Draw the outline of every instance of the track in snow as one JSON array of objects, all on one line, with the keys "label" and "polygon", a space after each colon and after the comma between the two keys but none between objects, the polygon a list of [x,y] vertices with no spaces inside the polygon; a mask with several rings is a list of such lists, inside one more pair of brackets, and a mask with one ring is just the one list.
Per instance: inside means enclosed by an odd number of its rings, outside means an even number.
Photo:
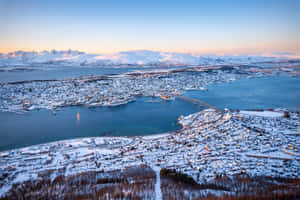
[{"label": "track in snow", "polygon": [[156,200],[162,200],[162,193],[160,185],[160,167],[154,166],[152,166],[152,168],[155,172],[156,173],[156,177],[155,192]]}]

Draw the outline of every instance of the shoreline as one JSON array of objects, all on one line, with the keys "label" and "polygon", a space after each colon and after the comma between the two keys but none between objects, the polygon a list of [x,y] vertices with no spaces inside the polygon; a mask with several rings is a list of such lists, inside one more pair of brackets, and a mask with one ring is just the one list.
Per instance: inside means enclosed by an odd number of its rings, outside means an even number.
[{"label": "shoreline", "polygon": [[37,109],[46,109],[55,111],[58,107],[78,106],[83,105],[89,107],[118,106],[136,100],[138,96],[149,97],[158,97],[168,100],[182,95],[185,91],[192,90],[204,90],[208,85],[225,82],[229,82],[241,79],[250,78],[285,75],[292,76],[297,75],[299,68],[291,68],[291,71],[282,70],[282,67],[273,68],[271,72],[266,70],[265,68],[241,66],[220,66],[179,69],[136,71],[116,75],[106,76],[102,75],[84,76],[60,80],[42,80],[22,81],[10,83],[0,84],[0,111],[5,112],[25,112]]},{"label": "shoreline", "polygon": [[[298,150],[297,135],[292,135],[300,129],[300,113],[289,112],[290,118],[269,116],[269,117],[226,111],[220,120],[213,121],[219,117],[219,113],[212,109],[208,109],[181,118],[179,122],[184,128],[172,134],[166,134],[161,137],[155,135],[131,138],[125,137],[104,137],[82,138],[61,141],[1,152],[0,172],[8,175],[4,179],[4,185],[0,186],[3,192],[4,186],[10,186],[7,191],[16,183],[28,180],[40,180],[39,174],[44,172],[51,173],[53,178],[60,176],[68,177],[81,173],[92,171],[107,173],[116,170],[123,170],[129,167],[151,164],[160,168],[176,169],[190,176],[199,184],[212,181],[216,175],[225,173],[229,178],[241,173],[246,173],[253,177],[262,175],[275,177],[279,175],[286,178],[299,177],[300,157]],[[288,160],[291,164],[285,167],[284,160]],[[286,130],[285,126],[289,126],[290,133],[281,131]],[[208,119],[215,123],[205,123]],[[279,109],[274,112],[284,112]],[[282,168],[289,169],[286,172]]]},{"label": "shoreline", "polygon": [[[258,111],[258,112],[266,110],[270,111],[274,111],[274,109],[275,108],[268,108],[264,109],[245,109],[245,111]],[[84,136],[79,136],[81,137],[72,138],[68,138],[57,140],[50,141],[48,142],[46,141],[39,144],[44,144],[46,143],[59,141],[64,140],[74,139],[79,138],[87,138]],[[194,101],[198,101],[197,99],[193,99],[187,98],[183,96],[178,96],[180,97],[175,97],[181,99],[181,98],[184,100],[194,102]],[[69,108],[67,107],[61,107],[56,111],[59,111],[64,112],[64,108]],[[290,109],[290,108],[287,110],[297,112],[300,110],[296,108],[294,109]],[[162,134],[159,132],[157,133],[150,133],[145,135],[153,135]],[[169,132],[174,132],[181,131],[182,127],[180,129],[172,130]],[[230,111],[234,112],[239,111],[239,109],[233,109]],[[160,101],[164,101],[165,100],[161,98],[161,100],[160,99],[159,97],[155,97],[155,99],[159,99]],[[10,149],[4,150],[0,151],[0,152],[10,150],[16,149],[16,148],[12,148]],[[207,106],[211,106],[205,102],[200,101],[200,105],[202,103],[209,105]],[[91,108],[95,108],[93,107],[86,107],[85,105],[81,105],[81,107]],[[114,107],[122,106],[124,104],[119,105],[113,106]],[[51,113],[55,115],[57,113],[54,111]],[[25,147],[28,147],[26,146],[20,147],[16,147],[18,148],[17,149]],[[104,106],[102,107],[110,108],[110,106]],[[38,144],[33,144],[31,145],[28,146],[36,145],[40,145]],[[110,136],[112,137],[121,137],[119,136]],[[138,135],[136,136],[128,136],[131,137],[137,137]],[[140,96],[142,97],[140,98],[148,98],[146,97]],[[18,112],[15,114],[23,114]],[[126,105],[130,103],[132,102],[130,102],[125,104]],[[280,109],[281,108],[276,108],[275,110],[278,109]],[[104,136],[108,136],[110,135],[102,135]],[[94,137],[99,137],[97,136],[91,136]],[[73,105],[76,107],[79,107],[75,105]],[[213,105],[212,107],[215,109],[215,108]],[[44,110],[46,109],[42,109],[40,110]],[[255,78],[257,78],[256,76]],[[172,98],[171,100],[173,100]],[[71,107],[73,107],[72,105]],[[100,137],[102,137],[101,135]]]},{"label": "shoreline", "polygon": [[[23,183],[30,188],[33,184],[46,181],[50,184],[56,184],[58,179],[66,180],[71,177],[76,177],[86,173],[95,173],[105,177],[114,172],[120,173],[129,169],[144,166],[146,171],[150,169],[151,180],[157,180],[155,190],[161,197],[164,193],[163,189],[159,191],[159,184],[162,188],[166,181],[162,174],[162,169],[171,170],[171,175],[175,169],[182,176],[194,181],[196,185],[214,184],[216,179],[223,176],[232,179],[240,175],[252,177],[283,177],[287,179],[297,179],[300,175],[300,157],[299,148],[300,112],[283,108],[259,111],[258,109],[242,110],[226,110],[222,111],[210,108],[186,116],[182,116],[178,119],[181,129],[172,132],[129,137],[124,136],[114,137],[87,137],[63,140],[29,146],[0,152],[0,198],[15,197]],[[168,73],[164,75],[149,75],[148,79],[143,74],[139,81],[146,84],[152,81],[163,85],[168,82],[161,81],[162,77],[173,84],[175,91],[166,87],[162,96],[168,98],[180,91],[185,91],[184,87],[179,89],[178,79],[180,80],[193,77],[194,81],[199,75],[203,78],[206,74],[179,74],[174,77]],[[238,76],[234,73],[220,72],[221,76],[210,73],[206,80],[213,78],[212,84],[222,80],[228,80],[228,77],[242,78],[257,77],[254,75]],[[84,84],[95,83],[97,87],[99,79],[88,79]],[[106,186],[107,180],[101,180],[96,186]],[[132,84],[131,79],[126,78],[124,83]],[[212,189],[212,194],[218,194],[219,189]],[[228,187],[220,190],[226,194]],[[58,190],[53,189],[53,192],[61,195]],[[238,194],[231,190],[229,194]],[[199,86],[203,87],[203,83],[198,82]],[[123,85],[117,82],[117,87]],[[144,92],[142,86],[138,88]],[[146,177],[142,174],[141,179]],[[132,82],[136,84],[141,82]]]},{"label": "shoreline", "polygon": [[[181,127],[182,128],[176,130],[167,132],[159,133],[153,133],[144,135],[132,136],[101,136],[83,137],[79,137],[67,139],[57,140],[43,143],[26,146],[0,151],[0,155],[5,152],[6,153],[10,151],[20,150],[30,148],[34,148],[36,147],[49,145],[62,143],[67,142],[77,142],[81,140],[98,139],[96,138],[103,139],[101,138],[114,139],[127,139],[142,138],[146,139],[147,138],[151,138],[148,140],[154,139],[154,140],[165,137],[172,134],[183,131],[186,129],[191,128],[187,125],[179,123],[179,121],[183,118],[182,114],[178,119],[178,123]],[[230,112],[241,113],[242,113],[246,115],[249,115],[245,113],[249,111],[251,112],[255,112],[253,115],[258,112],[258,113],[262,113],[266,111],[272,111],[270,112],[280,113],[280,112],[276,111],[277,110],[281,110],[281,111],[281,115],[275,117],[283,117],[284,113],[282,112],[288,111],[298,113],[300,114],[300,109],[295,109],[289,110],[284,108],[280,108],[272,109],[274,108],[270,108],[268,109],[255,109],[235,110],[230,110]],[[222,115],[217,119],[212,121],[206,122],[203,124],[208,124],[217,122],[219,119],[223,117],[223,115]],[[195,114],[201,112],[197,112],[189,115],[187,116],[191,116]],[[189,122],[190,125],[193,122]]]},{"label": "shoreline", "polygon": [[[21,147],[0,151],[0,154],[5,151],[16,150],[24,148],[30,147],[34,148],[36,146],[49,144],[49,145],[62,142],[62,143],[65,142],[76,140],[86,139],[103,138],[101,137],[107,138],[111,138],[109,139],[116,138],[131,138],[133,139],[142,137],[143,138],[147,137],[150,138],[154,138],[161,135],[168,135],[174,133],[176,133],[188,128],[187,126],[180,123],[180,118],[181,120],[182,114],[177,120],[177,124],[180,125],[180,129],[178,129],[171,131],[160,133],[154,133],[142,135],[130,136],[103,136],[83,137],[79,137],[67,139],[57,140],[43,143],[37,144]],[[197,99],[184,97],[185,96],[181,96],[176,98],[180,98],[186,101],[195,102],[195,101],[201,104],[203,104],[214,109],[221,114],[219,118],[213,121],[207,122],[208,123],[213,123],[223,117],[224,111],[220,109],[215,106],[202,101]],[[119,105],[117,106],[121,106],[123,105]],[[52,113],[53,114],[53,111],[51,111]],[[56,114],[56,113],[54,114],[55,116]],[[89,108],[91,107],[86,107]]]}]

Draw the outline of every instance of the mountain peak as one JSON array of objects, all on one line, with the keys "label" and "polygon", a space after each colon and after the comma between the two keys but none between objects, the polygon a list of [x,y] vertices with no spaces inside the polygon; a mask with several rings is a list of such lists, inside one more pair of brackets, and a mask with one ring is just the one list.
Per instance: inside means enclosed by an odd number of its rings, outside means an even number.
[{"label": "mountain peak", "polygon": [[34,51],[27,52],[23,51],[17,51],[5,54],[0,54],[0,65],[21,65],[44,64],[68,64],[76,66],[77,65],[95,65],[99,66],[103,65],[107,66],[108,65],[204,65],[227,64],[246,64],[258,62],[275,61],[279,59],[274,57],[250,56],[218,56],[214,55],[196,56],[187,53],[165,52],[146,50],[142,50],[124,51],[113,54],[105,55],[93,54],[89,54],[76,50],[69,49],[67,50],[56,50],[36,52]]}]

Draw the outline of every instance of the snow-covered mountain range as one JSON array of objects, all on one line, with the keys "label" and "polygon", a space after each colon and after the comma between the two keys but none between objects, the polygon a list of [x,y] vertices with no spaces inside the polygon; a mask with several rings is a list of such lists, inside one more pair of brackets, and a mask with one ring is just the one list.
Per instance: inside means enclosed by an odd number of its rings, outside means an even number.
[{"label": "snow-covered mountain range", "polygon": [[250,56],[217,56],[213,55],[203,56],[193,56],[189,54],[181,53],[163,52],[143,50],[122,52],[107,55],[93,54],[88,54],[83,52],[70,50],[65,51],[61,51],[51,50],[53,51],[32,52],[18,51],[5,54],[0,53],[0,66],[15,66],[24,65],[47,64],[56,64],[80,66],[86,66],[90,65],[101,66],[124,65],[203,65],[226,64],[247,64],[261,62],[271,62],[278,61],[282,58],[274,57]]}]

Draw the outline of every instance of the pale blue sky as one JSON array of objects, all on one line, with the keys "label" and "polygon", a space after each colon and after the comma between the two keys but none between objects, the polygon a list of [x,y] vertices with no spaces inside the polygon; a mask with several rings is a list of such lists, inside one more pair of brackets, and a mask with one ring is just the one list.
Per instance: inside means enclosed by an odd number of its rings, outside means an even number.
[{"label": "pale blue sky", "polygon": [[5,52],[17,50],[29,50],[74,49],[94,53],[110,53],[114,52],[141,49],[198,53],[221,53],[240,54],[249,53],[300,52],[300,1],[296,0],[226,0],[186,1],[140,0],[79,1],[71,0],[0,0],[0,52]]}]

